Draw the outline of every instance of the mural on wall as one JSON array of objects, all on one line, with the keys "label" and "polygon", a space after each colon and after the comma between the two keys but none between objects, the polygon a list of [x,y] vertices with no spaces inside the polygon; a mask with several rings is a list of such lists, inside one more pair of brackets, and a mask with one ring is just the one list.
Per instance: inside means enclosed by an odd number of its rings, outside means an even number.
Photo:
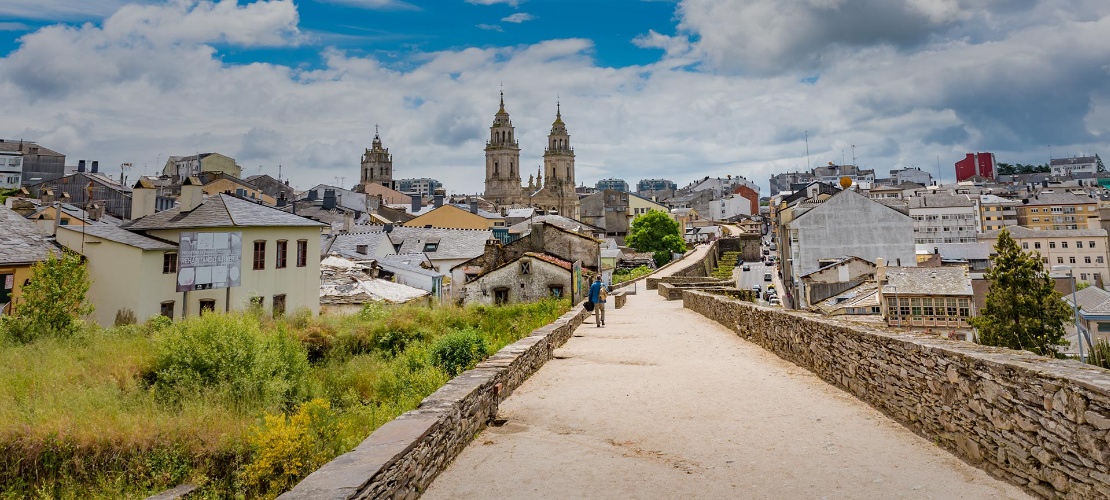
[{"label": "mural on wall", "polygon": [[242,263],[242,232],[232,232],[205,233],[199,232],[181,232],[179,242],[179,261],[176,290],[180,292],[226,288],[240,286]]},{"label": "mural on wall", "polygon": [[576,304],[585,299],[581,260],[578,260],[573,263],[572,272],[572,284],[571,288],[572,296],[572,304]]}]

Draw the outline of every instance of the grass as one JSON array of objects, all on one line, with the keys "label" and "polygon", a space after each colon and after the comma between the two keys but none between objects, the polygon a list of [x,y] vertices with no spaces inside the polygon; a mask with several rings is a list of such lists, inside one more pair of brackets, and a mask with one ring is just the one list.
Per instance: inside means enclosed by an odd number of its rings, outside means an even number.
[{"label": "grass", "polygon": [[[240,498],[273,497],[327,460],[355,446],[376,428],[412,408],[450,379],[445,369],[436,363],[430,352],[437,339],[458,331],[479,332],[491,353],[557,318],[570,307],[565,301],[546,301],[534,304],[497,307],[367,307],[360,315],[312,317],[300,313],[277,321],[257,315],[216,316],[213,322],[227,321],[229,331],[242,322],[256,322],[262,340],[284,336],[295,340],[295,355],[308,360],[307,371],[294,374],[299,391],[284,391],[281,398],[261,397],[253,391],[229,391],[223,381],[194,386],[159,371],[172,340],[204,319],[192,319],[167,327],[132,325],[106,329],[87,326],[76,336],[64,339],[44,338],[28,344],[0,343],[0,498],[140,498],[188,481],[202,486],[192,498]],[[165,379],[178,385],[167,389]]]},{"label": "grass", "polygon": [[649,274],[655,270],[645,266],[639,266],[632,269],[617,269],[614,273],[612,279],[612,284],[624,283],[622,282],[630,281]]},{"label": "grass", "polygon": [[731,279],[733,271],[740,257],[740,252],[734,251],[730,251],[722,254],[718,262],[718,266],[715,270],[713,274],[714,277],[722,279]]}]

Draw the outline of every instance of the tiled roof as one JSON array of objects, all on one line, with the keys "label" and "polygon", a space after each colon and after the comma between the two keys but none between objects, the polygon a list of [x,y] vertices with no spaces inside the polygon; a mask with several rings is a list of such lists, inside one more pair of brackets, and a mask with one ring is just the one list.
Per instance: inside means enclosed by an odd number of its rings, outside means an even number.
[{"label": "tiled roof", "polygon": [[[1106,315],[1110,314],[1110,292],[1094,286],[1091,286],[1075,292],[1075,302],[1079,304],[1081,314],[1094,315]],[[1070,306],[1072,297],[1070,293],[1062,297]]]},{"label": "tiled roof", "polygon": [[125,229],[134,230],[182,229],[199,228],[246,227],[286,227],[290,226],[311,227],[319,227],[323,224],[267,206],[237,198],[227,194],[219,194],[210,197],[193,210],[185,212],[178,207],[146,216],[124,225]]},{"label": "tiled roof", "polygon": [[82,232],[87,235],[120,243],[145,250],[157,251],[161,250],[165,251],[178,249],[178,245],[161,240],[152,238],[108,224],[90,224],[83,226],[59,226],[59,230],[66,230],[78,233]]},{"label": "tiled roof", "polygon": [[553,215],[547,215],[535,216],[529,219],[510,226],[509,231],[521,234],[530,232],[531,224],[536,223],[546,223],[567,230],[575,232],[602,233],[605,231],[596,226],[580,221],[560,215]]},{"label": "tiled roof", "polygon": [[421,267],[419,263],[427,261],[427,256],[422,253],[420,254],[399,254],[382,256],[377,259],[378,263],[384,267],[399,268],[411,272],[427,276],[443,276],[443,273]]},{"label": "tiled roof", "polygon": [[[486,230],[450,229],[438,228],[420,228],[400,226],[394,228],[387,236],[389,241],[378,243],[391,245],[388,254],[407,254],[426,253],[432,259],[469,259],[484,253],[486,241],[493,237],[492,231]],[[337,234],[331,248],[333,252],[346,248],[354,248],[352,241],[369,241],[370,235],[384,235],[382,226],[365,226],[358,228],[359,232]],[[424,252],[424,244],[438,238],[438,244],[435,252]],[[392,248],[400,243],[400,249],[396,252]]]},{"label": "tiled roof", "polygon": [[44,260],[52,253],[58,255],[57,248],[49,240],[47,235],[43,233],[36,225],[5,206],[0,205],[0,265],[26,264]]},{"label": "tiled roof", "polygon": [[966,266],[941,267],[896,267],[892,266],[885,269],[886,282],[882,289],[884,294],[942,296],[964,295],[969,296],[973,295],[969,271]]},{"label": "tiled roof", "polygon": [[[1035,230],[1020,226],[1013,226],[1006,228],[1010,233],[1012,238],[1018,239],[1023,238],[1053,238],[1076,237],[1106,237],[1108,233],[1106,229],[1087,229],[1065,230]],[[977,237],[981,240],[997,240],[1000,230],[985,231]]]},{"label": "tiled roof", "polygon": [[558,266],[568,270],[573,270],[573,264],[554,256],[544,253],[527,252],[523,254]]}]

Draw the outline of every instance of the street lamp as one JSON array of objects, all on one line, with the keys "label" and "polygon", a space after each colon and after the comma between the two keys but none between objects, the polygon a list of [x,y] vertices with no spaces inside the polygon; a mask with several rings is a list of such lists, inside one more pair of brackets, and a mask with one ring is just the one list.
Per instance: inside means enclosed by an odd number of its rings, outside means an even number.
[{"label": "street lamp", "polygon": [[1072,267],[1064,265],[1051,266],[1053,271],[1067,271],[1068,275],[1071,280],[1072,287],[1071,300],[1073,308],[1073,315],[1075,328],[1077,336],[1077,341],[1079,345],[1079,354],[1081,363],[1086,363],[1086,359],[1083,347],[1083,337],[1079,327],[1078,314],[1078,305],[1076,299],[1076,282]]}]

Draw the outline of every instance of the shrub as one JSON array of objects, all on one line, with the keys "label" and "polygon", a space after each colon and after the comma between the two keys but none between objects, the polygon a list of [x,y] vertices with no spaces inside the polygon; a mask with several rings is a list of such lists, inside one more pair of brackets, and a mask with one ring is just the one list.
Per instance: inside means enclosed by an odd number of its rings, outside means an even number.
[{"label": "shrub", "polygon": [[308,364],[306,351],[293,336],[279,329],[264,334],[257,320],[248,315],[236,314],[225,315],[210,313],[183,321],[163,333],[159,341],[154,373],[156,393],[175,399],[187,393],[199,393],[201,389],[217,388],[229,401],[230,406],[241,409],[266,408],[295,403],[306,391]]},{"label": "shrub", "polygon": [[149,318],[146,323],[146,326],[150,332],[156,333],[172,326],[173,324],[173,320],[165,316],[159,315]]},{"label": "shrub", "polygon": [[254,453],[252,462],[243,468],[241,475],[244,485],[259,496],[273,496],[289,489],[301,478],[322,466],[332,457],[342,452],[340,436],[343,426],[339,417],[326,400],[315,399],[299,406],[293,415],[266,415],[261,427],[254,432],[249,441]]},{"label": "shrub", "polygon": [[32,268],[30,282],[22,288],[22,300],[15,312],[15,320],[8,324],[8,333],[14,341],[28,343],[45,336],[66,337],[73,335],[80,329],[80,319],[92,312],[93,307],[85,301],[90,284],[87,268],[78,255],[64,254],[61,258],[51,255],[47,260],[36,263]]},{"label": "shrub", "polygon": [[1089,359],[1090,364],[1104,368],[1110,369],[1110,343],[1102,339],[1094,341]]},{"label": "shrub", "polygon": [[448,373],[452,377],[469,368],[486,357],[488,353],[488,348],[485,338],[478,332],[472,329],[466,329],[452,332],[437,339],[433,345],[430,353],[433,364]]},{"label": "shrub", "polygon": [[315,323],[306,325],[302,328],[295,330],[298,339],[306,348],[309,361],[316,362],[324,358],[334,345],[336,340],[336,331],[328,325]]},{"label": "shrub", "polygon": [[117,310],[114,322],[114,325],[118,327],[120,326],[133,325],[137,323],[136,315],[132,310],[128,308]]}]

